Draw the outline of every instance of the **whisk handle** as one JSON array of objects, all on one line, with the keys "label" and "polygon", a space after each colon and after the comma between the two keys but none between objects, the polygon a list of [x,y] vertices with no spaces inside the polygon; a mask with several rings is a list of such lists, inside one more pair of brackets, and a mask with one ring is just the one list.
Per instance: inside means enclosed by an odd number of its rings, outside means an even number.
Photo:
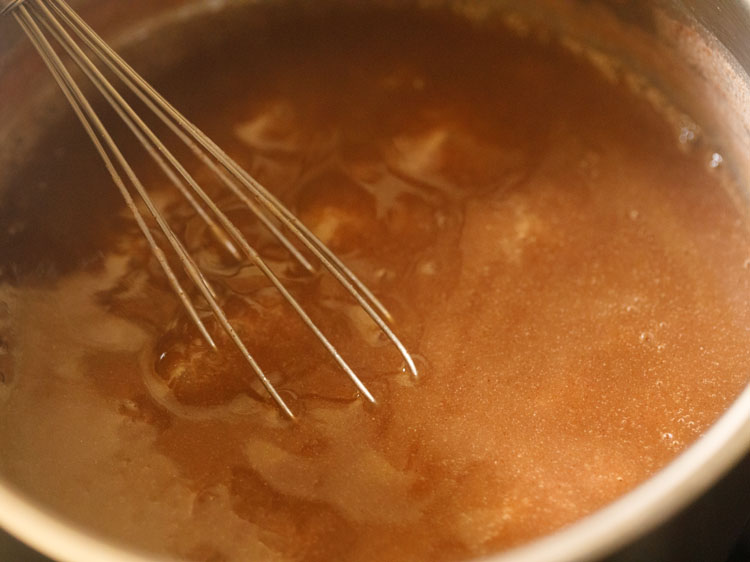
[{"label": "whisk handle", "polygon": [[8,13],[13,9],[26,0],[0,0],[0,15]]}]

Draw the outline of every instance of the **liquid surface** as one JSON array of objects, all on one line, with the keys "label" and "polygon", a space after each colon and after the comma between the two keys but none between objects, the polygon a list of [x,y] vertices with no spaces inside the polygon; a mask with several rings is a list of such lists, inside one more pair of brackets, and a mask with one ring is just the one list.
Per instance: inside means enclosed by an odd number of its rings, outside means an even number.
[{"label": "liquid surface", "polygon": [[502,550],[554,531],[607,504],[663,466],[710,425],[746,384],[750,362],[747,227],[711,163],[711,151],[666,120],[655,107],[549,39],[520,38],[497,25],[480,29],[449,16],[355,12],[308,19],[256,8],[245,22],[156,82],[171,100],[278,196],[372,288],[394,315],[396,331],[417,358],[420,379],[410,379],[392,348],[330,277],[302,272],[253,218],[197,165],[194,172],[293,291],[379,400],[368,406],[331,359],[253,266],[239,265],[216,248],[199,219],[145,163],[140,170],[218,292],[228,316],[299,418],[293,425],[281,416],[241,358],[210,319],[221,353],[211,353],[183,312],[86,140],[76,132],[53,135],[40,153],[54,156],[27,170],[3,196],[0,256],[0,476],[74,521],[153,553],[200,561],[462,560]]}]

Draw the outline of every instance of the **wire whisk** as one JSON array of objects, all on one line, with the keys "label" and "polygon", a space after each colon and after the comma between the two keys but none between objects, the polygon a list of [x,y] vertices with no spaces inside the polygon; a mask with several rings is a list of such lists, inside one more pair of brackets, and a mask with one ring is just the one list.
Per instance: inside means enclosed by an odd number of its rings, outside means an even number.
[{"label": "wire whisk", "polygon": [[257,218],[306,270],[315,270],[309,260],[292,242],[290,237],[299,242],[346,290],[367,313],[404,359],[408,371],[417,376],[415,363],[403,344],[390,328],[391,316],[369,289],[285,206],[170,104],[104,42],[64,0],[0,0],[1,13],[13,16],[41,56],[86,131],[175,293],[204,339],[216,351],[217,346],[186,291],[180,282],[136,201],[140,201],[162,234],[167,246],[177,256],[186,275],[209,306],[213,315],[243,356],[280,409],[292,419],[294,415],[236,332],[218,301],[216,293],[184,245],[150,197],[146,189],[61,58],[63,52],[103,97],[170,181],[206,224],[215,240],[237,260],[247,260],[257,266],[316,337],[368,401],[375,403],[375,398],[325,335],[246,238],[126,100],[101,70],[105,67],[115,76],[120,87],[132,92],[228,189],[248,207]]}]

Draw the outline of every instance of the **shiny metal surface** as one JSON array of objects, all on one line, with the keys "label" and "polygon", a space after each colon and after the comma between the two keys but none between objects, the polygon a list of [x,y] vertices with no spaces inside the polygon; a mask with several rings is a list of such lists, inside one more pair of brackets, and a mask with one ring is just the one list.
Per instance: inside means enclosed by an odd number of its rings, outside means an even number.
[{"label": "shiny metal surface", "polygon": [[[333,276],[396,349],[412,375],[418,376],[414,360],[389,326],[390,314],[373,294],[336,255],[314,236],[290,210],[171,105],[129,65],[63,0],[29,0],[13,8],[12,14],[44,61],[89,136],[173,290],[208,345],[218,354],[218,349],[188,294],[181,285],[163,249],[176,255],[184,271],[210,307],[213,315],[283,413],[293,419],[294,415],[236,331],[219,303],[214,290],[194,259],[152,200],[149,192],[121,152],[117,142],[102,123],[87,96],[68,70],[53,45],[63,49],[133,133],[142,147],[205,223],[217,243],[238,262],[256,266],[325,348],[366,400],[375,404],[375,398],[331,342],[247,239],[174,155],[166,140],[161,139],[144,120],[152,116],[167,126],[206,168],[214,173],[227,190],[249,209],[297,262],[310,272],[316,270],[289,239],[294,238]],[[150,111],[150,115],[138,114],[120,93],[134,93]],[[149,214],[169,245],[158,243],[144,217]],[[111,69],[120,80],[109,81],[99,69]],[[149,213],[139,211],[137,200],[144,203]],[[90,56],[81,47],[89,47]]]},{"label": "shiny metal surface", "polygon": [[0,0],[0,15],[6,14],[11,10],[20,5],[24,0]]},{"label": "shiny metal surface", "polygon": [[713,34],[733,55],[746,71],[750,73],[750,3],[746,0],[685,0],[680,4],[684,4],[685,9]]},{"label": "shiny metal surface", "polygon": [[[746,390],[710,431],[669,466],[629,494],[604,509],[559,532],[509,552],[485,558],[483,562],[566,562],[599,560],[614,555],[613,560],[667,560],[653,552],[670,552],[670,545],[683,544],[681,562],[691,559],[705,562],[714,550],[720,561],[732,536],[707,536],[704,510],[695,515],[683,510],[698,497],[710,498],[706,492],[741,459],[745,459],[730,483],[723,486],[714,514],[735,518],[750,515],[746,499],[750,496],[750,476],[740,471],[750,468],[747,453],[750,448],[750,389]],[[686,0],[636,1],[589,0],[585,5],[600,4],[626,13],[632,5],[660,12],[653,30],[672,50],[674,59],[645,61],[660,70],[674,68],[674,77],[697,81],[704,90],[705,111],[716,111],[736,150],[737,174],[750,189],[750,68],[750,0]],[[41,550],[63,560],[81,562],[106,560],[140,562],[149,559],[103,542],[81,530],[66,525],[9,488],[0,484],[0,524]],[[0,89],[7,100],[21,100],[30,85],[47,84],[40,67],[29,61],[16,31],[0,20]],[[106,39],[115,37],[133,23],[156,12],[164,13],[188,2],[98,1],[70,2],[79,5],[85,16],[104,30]],[[7,104],[0,104],[0,147],[3,142],[3,126],[12,119]],[[511,1],[497,0],[486,5],[507,6]],[[553,12],[557,6],[576,2],[549,2]],[[668,520],[678,523],[678,528],[669,527]],[[24,74],[31,80],[12,78]],[[732,505],[732,511],[726,509],[727,501]],[[686,518],[699,518],[690,523]]]}]

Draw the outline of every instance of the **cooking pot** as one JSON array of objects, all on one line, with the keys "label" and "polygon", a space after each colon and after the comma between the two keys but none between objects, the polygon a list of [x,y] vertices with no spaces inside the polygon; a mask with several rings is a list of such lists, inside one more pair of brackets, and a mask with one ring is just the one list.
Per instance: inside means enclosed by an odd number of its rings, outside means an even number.
[{"label": "cooking pot", "polygon": [[[688,107],[698,122],[715,124],[704,133],[718,142],[732,164],[732,172],[746,190],[735,195],[742,206],[750,203],[750,0],[593,0],[479,1],[421,0],[419,6],[450,5],[471,18],[491,17],[493,11],[504,10],[521,13],[525,21],[542,22],[604,56],[617,56],[684,107]],[[626,560],[723,561],[750,515],[750,386],[702,437],[660,472],[609,506],[560,531],[513,550],[486,558],[487,562],[559,562],[593,560]],[[5,176],[33,145],[38,130],[65,108],[46,70],[9,15],[0,19],[0,190]],[[138,51],[137,44],[164,25],[241,5],[244,0],[95,0],[70,2],[112,44],[125,50],[136,68],[147,60],[152,67],[167,66],[179,56],[179,35],[160,41],[159,53]],[[0,526],[48,556],[68,562],[134,562],[154,559],[65,523],[0,479]]]}]

